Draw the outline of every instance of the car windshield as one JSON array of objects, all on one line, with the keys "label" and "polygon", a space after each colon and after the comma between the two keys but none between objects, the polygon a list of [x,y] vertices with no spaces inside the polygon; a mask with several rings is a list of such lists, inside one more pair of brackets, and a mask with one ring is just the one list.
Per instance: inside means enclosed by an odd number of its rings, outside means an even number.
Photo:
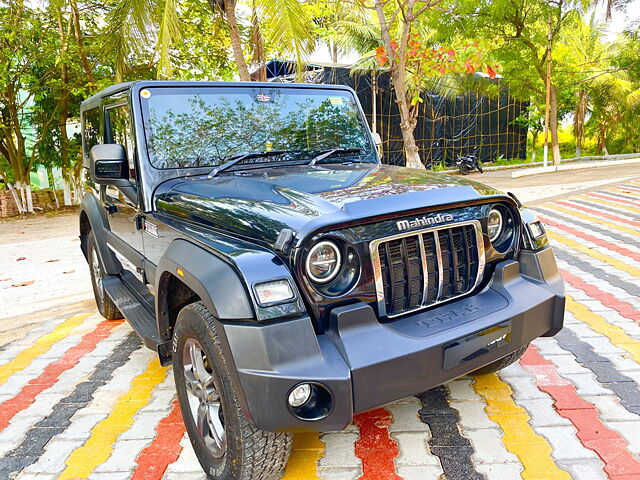
[{"label": "car windshield", "polygon": [[[218,166],[235,157],[246,154],[256,154],[242,163],[254,163],[308,160],[319,154],[334,149],[338,149],[322,161],[327,162],[334,158],[359,157],[363,160],[376,161],[368,132],[354,98],[350,92],[341,90],[271,87],[251,87],[147,88],[140,91],[149,158],[153,166],[164,169],[176,168]],[[272,154],[258,155],[264,151]]]}]

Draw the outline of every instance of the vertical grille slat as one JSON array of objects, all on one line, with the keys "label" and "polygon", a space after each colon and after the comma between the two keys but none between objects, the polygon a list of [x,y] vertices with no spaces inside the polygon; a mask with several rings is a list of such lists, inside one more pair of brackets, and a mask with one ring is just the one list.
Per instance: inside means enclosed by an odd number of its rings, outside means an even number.
[{"label": "vertical grille slat", "polygon": [[375,252],[379,260],[379,270],[377,283],[379,306],[384,315],[394,316],[455,298],[470,292],[476,285],[481,272],[484,267],[484,256],[478,227],[473,224],[464,224],[440,228],[422,232],[412,233],[377,242]]}]

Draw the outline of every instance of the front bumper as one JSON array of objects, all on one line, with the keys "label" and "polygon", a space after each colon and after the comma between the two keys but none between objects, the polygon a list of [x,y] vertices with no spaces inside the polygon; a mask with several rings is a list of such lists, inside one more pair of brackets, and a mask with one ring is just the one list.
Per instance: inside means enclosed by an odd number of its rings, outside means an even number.
[{"label": "front bumper", "polygon": [[[564,311],[564,290],[551,248],[535,252],[522,252],[518,261],[505,261],[497,266],[491,284],[480,293],[432,309],[401,317],[389,323],[380,323],[371,307],[361,302],[332,310],[330,328],[325,335],[316,335],[309,317],[260,326],[224,324],[226,345],[232,357],[232,377],[246,416],[260,429],[272,431],[328,431],[342,429],[351,422],[354,414],[427,390],[500,359],[540,336],[552,336],[562,328]],[[300,382],[313,382],[323,386],[331,392],[333,403],[330,413],[322,420],[306,421],[293,416],[286,402],[289,391]]]}]

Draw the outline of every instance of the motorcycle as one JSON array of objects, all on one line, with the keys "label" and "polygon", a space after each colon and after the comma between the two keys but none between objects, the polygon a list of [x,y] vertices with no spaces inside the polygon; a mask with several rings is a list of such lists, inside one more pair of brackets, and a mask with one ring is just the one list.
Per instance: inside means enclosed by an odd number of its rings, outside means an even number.
[{"label": "motorcycle", "polygon": [[475,154],[476,150],[474,149],[473,153],[467,155],[459,156],[456,162],[457,167],[462,175],[467,175],[476,168],[480,173],[483,173],[483,170],[479,160]]}]

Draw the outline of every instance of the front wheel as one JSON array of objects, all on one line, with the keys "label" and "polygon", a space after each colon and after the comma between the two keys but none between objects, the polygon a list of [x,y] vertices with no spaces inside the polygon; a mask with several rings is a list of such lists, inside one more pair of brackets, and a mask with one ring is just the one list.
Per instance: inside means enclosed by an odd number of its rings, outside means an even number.
[{"label": "front wheel", "polygon": [[103,283],[105,272],[101,264],[97,251],[96,240],[93,231],[88,234],[87,245],[87,257],[89,265],[92,285],[95,301],[99,312],[105,319],[110,320],[121,319],[122,315],[114,303],[105,291]]},{"label": "front wheel", "polygon": [[470,374],[473,375],[479,375],[491,373],[495,373],[503,369],[519,360],[523,355],[529,346],[527,343],[526,345],[506,356],[475,371]]},{"label": "front wheel", "polygon": [[292,435],[261,431],[247,421],[238,402],[216,330],[216,319],[200,301],[187,306],[180,311],[174,330],[173,345],[173,369],[177,393],[185,426],[197,457],[203,469],[211,480],[272,480],[285,468],[291,449]]}]

